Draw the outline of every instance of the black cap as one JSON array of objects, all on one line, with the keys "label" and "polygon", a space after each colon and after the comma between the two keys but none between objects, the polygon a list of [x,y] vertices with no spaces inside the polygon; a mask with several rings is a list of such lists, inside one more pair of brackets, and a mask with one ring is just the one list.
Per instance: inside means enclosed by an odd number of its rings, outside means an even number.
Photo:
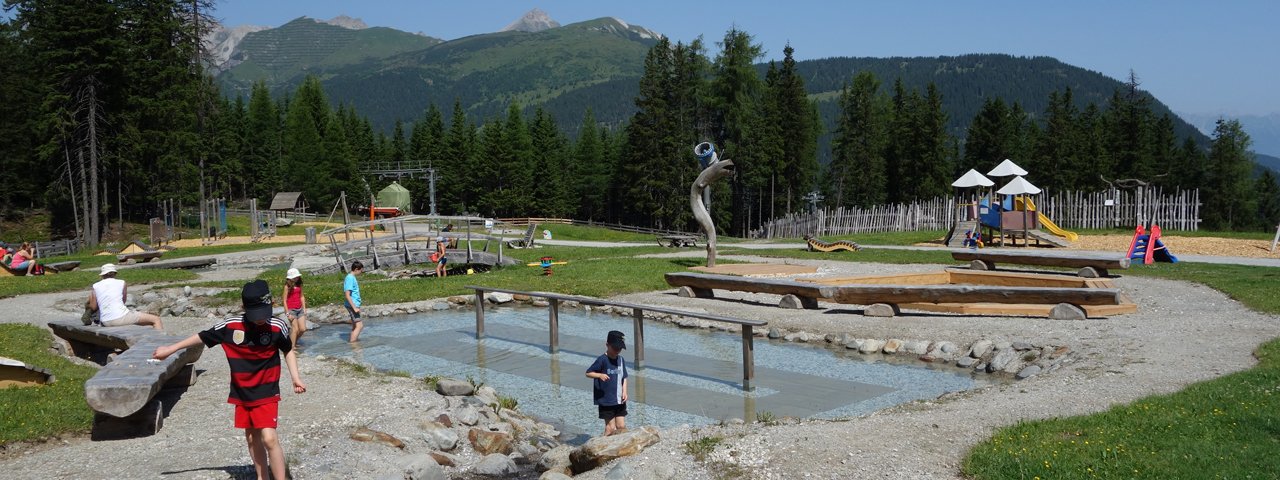
[{"label": "black cap", "polygon": [[625,349],[626,347],[624,339],[624,335],[621,331],[613,330],[608,332],[607,337],[606,344],[611,347],[621,350]]},{"label": "black cap", "polygon": [[243,320],[255,322],[266,320],[272,316],[272,296],[267,282],[263,280],[258,280],[244,284],[242,290],[242,304],[244,309]]}]

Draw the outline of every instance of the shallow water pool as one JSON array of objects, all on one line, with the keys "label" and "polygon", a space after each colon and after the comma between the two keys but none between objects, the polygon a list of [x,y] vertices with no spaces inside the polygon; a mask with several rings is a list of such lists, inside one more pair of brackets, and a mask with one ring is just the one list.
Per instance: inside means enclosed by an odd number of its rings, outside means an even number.
[{"label": "shallow water pool", "polygon": [[[919,362],[889,362],[840,349],[755,339],[755,391],[741,390],[742,369],[741,334],[679,327],[649,320],[645,324],[645,360],[643,368],[634,368],[630,349],[622,352],[631,368],[628,426],[653,425],[661,427],[708,424],[732,418],[750,419],[765,411],[774,416],[833,418],[859,415],[917,399],[934,398],[944,393],[969,389],[980,383],[965,370],[935,368]],[[560,353],[548,353],[548,316],[546,308],[489,308],[485,312],[486,338],[476,341],[474,311],[462,310],[423,313],[396,319],[368,319],[358,347],[346,343],[350,328],[344,325],[328,326],[305,335],[301,348],[309,354],[339,357],[369,364],[380,370],[408,372],[416,377],[435,375],[474,380],[494,387],[500,394],[517,398],[521,411],[558,425],[571,436],[603,429],[592,401],[592,380],[585,377],[585,370],[603,351],[607,331],[619,330],[632,337],[632,318],[570,309],[560,310]]]}]

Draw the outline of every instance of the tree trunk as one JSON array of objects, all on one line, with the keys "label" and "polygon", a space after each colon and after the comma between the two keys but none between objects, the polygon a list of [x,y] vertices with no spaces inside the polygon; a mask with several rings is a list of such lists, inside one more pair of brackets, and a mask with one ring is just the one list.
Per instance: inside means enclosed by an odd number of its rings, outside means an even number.
[{"label": "tree trunk", "polygon": [[97,113],[96,87],[91,78],[86,88],[88,109],[87,122],[87,135],[89,154],[89,171],[90,195],[91,201],[87,218],[89,227],[86,233],[86,246],[93,247],[98,246],[101,230],[100,226],[101,210],[100,198],[98,190],[98,150],[96,125]]},{"label": "tree trunk", "polygon": [[83,146],[77,149],[77,159],[80,170],[81,194],[81,208],[84,225],[84,229],[82,239],[87,247],[90,245],[91,228],[90,211],[90,199],[87,169],[85,163]]},{"label": "tree trunk", "polygon": [[81,223],[80,210],[76,200],[76,188],[72,165],[70,161],[69,150],[64,141],[64,156],[66,164],[68,183],[71,196],[71,203],[77,239],[83,240],[83,229]]}]

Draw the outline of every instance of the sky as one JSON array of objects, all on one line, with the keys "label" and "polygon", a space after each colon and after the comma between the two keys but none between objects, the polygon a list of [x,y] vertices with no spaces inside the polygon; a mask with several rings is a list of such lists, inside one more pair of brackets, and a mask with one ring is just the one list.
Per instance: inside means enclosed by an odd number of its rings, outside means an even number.
[{"label": "sky", "polygon": [[533,8],[540,8],[562,24],[610,16],[662,33],[673,40],[688,41],[702,35],[710,50],[732,25],[750,34],[766,49],[766,60],[781,58],[783,48],[789,41],[800,60],[838,56],[933,56],[975,53],[1003,53],[1024,56],[1047,56],[1121,80],[1134,70],[1142,86],[1178,112],[1234,115],[1280,113],[1280,89],[1275,85],[1280,76],[1280,0],[1193,1],[1183,0],[1081,0],[1066,2],[915,0],[865,1],[766,1],[750,0],[680,1],[658,0],[615,2],[592,0],[495,1],[369,0],[358,2],[331,0],[217,0],[215,16],[230,26],[245,24],[276,26],[303,15],[324,20],[342,14],[363,19],[369,26],[385,26],[449,40],[499,30]]}]

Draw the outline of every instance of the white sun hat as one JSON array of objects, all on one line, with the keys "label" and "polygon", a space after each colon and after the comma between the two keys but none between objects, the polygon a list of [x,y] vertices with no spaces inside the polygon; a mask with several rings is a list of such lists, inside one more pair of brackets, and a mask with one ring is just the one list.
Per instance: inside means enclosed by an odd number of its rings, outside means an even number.
[{"label": "white sun hat", "polygon": [[117,269],[115,265],[111,263],[108,263],[101,266],[100,273],[100,277],[111,273],[116,273]]},{"label": "white sun hat", "polygon": [[292,279],[299,278],[301,275],[300,271],[296,268],[290,268],[286,274],[286,279]]}]

